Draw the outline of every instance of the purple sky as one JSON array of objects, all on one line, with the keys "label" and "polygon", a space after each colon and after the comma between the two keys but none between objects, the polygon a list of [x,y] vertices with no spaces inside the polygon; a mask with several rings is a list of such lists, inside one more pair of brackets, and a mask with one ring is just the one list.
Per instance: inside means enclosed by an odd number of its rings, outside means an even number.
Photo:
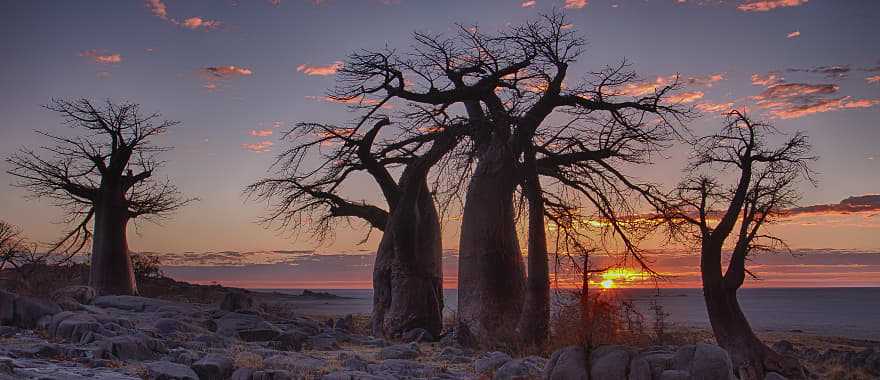
[{"label": "purple sky", "polygon": [[[187,194],[202,199],[159,225],[141,224],[131,236],[131,249],[197,255],[210,251],[312,250],[317,244],[306,235],[295,237],[253,223],[265,210],[262,204],[244,201],[240,190],[264,174],[274,155],[286,145],[278,139],[279,132],[297,121],[350,122],[355,116],[346,107],[322,99],[331,86],[336,63],[359,48],[408,47],[411,31],[447,32],[458,22],[492,31],[554,9],[565,9],[570,23],[590,41],[586,52],[571,72],[580,75],[627,58],[645,81],[630,91],[646,91],[678,74],[691,83],[682,98],[706,114],[690,126],[698,135],[719,127],[718,110],[737,105],[775,123],[783,131],[806,130],[818,156],[819,187],[803,187],[803,206],[835,204],[850,196],[880,193],[880,26],[880,2],[816,0],[721,1],[674,0],[558,1],[275,0],[225,1],[150,0],[146,1],[8,1],[0,4],[0,53],[6,58],[0,74],[0,153],[4,158],[21,146],[38,146],[42,140],[33,130],[62,131],[57,117],[39,107],[53,97],[125,98],[183,123],[158,141],[175,147],[163,172]],[[841,215],[832,206],[774,228],[797,248],[880,251],[879,202],[862,213]],[[34,240],[50,241],[63,229],[60,211],[44,202],[26,200],[4,169],[0,176],[0,218],[18,225]],[[629,172],[670,186],[680,179],[685,150],[676,147],[651,167],[633,169]],[[334,242],[317,247],[322,252],[374,251],[378,235],[358,246],[365,230],[357,226],[339,231]],[[372,183],[362,179],[346,189],[355,198],[378,202],[381,198]],[[445,227],[445,248],[457,248],[457,226],[453,220]]]}]

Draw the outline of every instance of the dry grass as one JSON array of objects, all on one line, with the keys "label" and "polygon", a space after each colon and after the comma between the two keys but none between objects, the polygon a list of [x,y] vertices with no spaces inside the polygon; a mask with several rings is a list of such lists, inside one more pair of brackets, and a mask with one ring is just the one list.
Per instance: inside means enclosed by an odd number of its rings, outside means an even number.
[{"label": "dry grass", "polygon": [[263,358],[258,354],[251,352],[247,346],[239,345],[234,345],[227,349],[227,353],[233,361],[236,368],[241,368],[260,369],[264,367]]}]

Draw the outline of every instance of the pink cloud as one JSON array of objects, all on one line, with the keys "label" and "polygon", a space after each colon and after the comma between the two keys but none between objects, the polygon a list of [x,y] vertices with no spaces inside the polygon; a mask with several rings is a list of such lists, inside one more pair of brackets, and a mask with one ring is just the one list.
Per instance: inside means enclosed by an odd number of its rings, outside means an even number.
[{"label": "pink cloud", "polygon": [[260,130],[252,130],[248,133],[252,136],[257,137],[264,137],[271,136],[274,132],[270,129],[262,129]]},{"label": "pink cloud", "polygon": [[667,97],[667,100],[672,103],[691,103],[698,100],[703,98],[704,93],[700,91],[694,91],[692,92],[687,92],[677,93]]},{"label": "pink cloud", "polygon": [[529,0],[521,2],[521,6],[523,8],[534,7],[536,4],[536,0]]},{"label": "pink cloud", "polygon": [[751,81],[753,85],[765,86],[769,86],[785,82],[780,73],[776,72],[769,72],[765,75],[757,74],[753,74],[751,77]]},{"label": "pink cloud", "polygon": [[880,83],[880,75],[876,75],[876,76],[867,77],[865,80],[869,83],[874,83],[872,84]]},{"label": "pink cloud", "polygon": [[160,0],[146,0],[145,4],[147,8],[149,8],[152,14],[164,20],[168,20],[167,8],[165,4]]},{"label": "pink cloud", "polygon": [[819,99],[810,103],[799,105],[790,105],[771,110],[772,115],[781,119],[788,119],[797,118],[817,113],[821,113],[847,109],[868,108],[880,104],[880,99],[853,99],[849,96],[829,99]]},{"label": "pink cloud", "polygon": [[839,90],[839,86],[835,84],[822,84],[788,83],[773,84],[760,94],[752,97],[760,102],[770,102],[781,99],[808,96],[826,95],[835,93]]},{"label": "pink cloud", "polygon": [[122,56],[119,54],[101,54],[96,50],[92,50],[84,51],[78,54],[82,57],[86,57],[92,59],[95,63],[108,64],[114,64],[122,62]]},{"label": "pink cloud", "polygon": [[800,6],[806,4],[809,0],[751,0],[736,6],[740,11],[751,12],[764,12],[773,10],[779,8]]},{"label": "pink cloud", "polygon": [[794,31],[787,34],[787,38],[789,38],[789,39],[798,37],[802,34],[801,33],[800,31]]},{"label": "pink cloud", "polygon": [[588,0],[565,0],[564,7],[566,9],[581,9],[587,6],[588,2]]},{"label": "pink cloud", "polygon": [[729,111],[733,108],[734,102],[722,103],[717,103],[705,102],[698,104],[695,106],[699,111],[709,113],[725,113]]},{"label": "pink cloud", "polygon": [[184,20],[181,24],[182,27],[192,30],[202,29],[203,30],[210,30],[215,29],[220,26],[220,22],[215,20],[211,20],[203,19],[199,17],[191,17]]},{"label": "pink cloud", "polygon": [[306,75],[313,76],[326,76],[333,75],[343,66],[343,62],[337,61],[332,64],[324,66],[315,66],[304,64],[300,65],[296,67],[297,72],[301,72]]},{"label": "pink cloud", "polygon": [[269,152],[274,143],[270,141],[262,141],[257,143],[247,143],[240,145],[245,149],[257,153],[262,153]]},{"label": "pink cloud", "polygon": [[[374,106],[379,104],[380,100],[365,98],[343,99],[339,99],[327,96],[305,96],[306,99],[324,102],[352,105],[370,106]],[[386,104],[381,108],[391,108],[391,104]]]},{"label": "pink cloud", "polygon": [[222,66],[206,67],[202,69],[203,73],[208,74],[211,78],[218,79],[226,79],[235,76],[251,76],[253,73],[252,69],[230,65],[228,66]]}]

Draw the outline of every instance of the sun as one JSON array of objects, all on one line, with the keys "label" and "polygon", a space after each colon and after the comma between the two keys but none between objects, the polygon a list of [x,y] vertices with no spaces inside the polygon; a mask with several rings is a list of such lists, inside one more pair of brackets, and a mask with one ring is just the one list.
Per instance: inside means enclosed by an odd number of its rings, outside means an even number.
[{"label": "sun", "polygon": [[603,289],[607,289],[614,288],[615,286],[614,280],[608,279],[603,281],[600,284]]}]

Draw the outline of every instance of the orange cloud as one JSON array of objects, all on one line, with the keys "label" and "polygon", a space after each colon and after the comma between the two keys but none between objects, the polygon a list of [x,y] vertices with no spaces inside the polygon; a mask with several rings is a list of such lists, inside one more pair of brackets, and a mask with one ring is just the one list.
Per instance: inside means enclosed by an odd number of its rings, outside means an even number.
[{"label": "orange cloud", "polygon": [[809,0],[751,0],[737,6],[740,11],[749,12],[764,12],[773,10],[779,8],[790,7],[794,7],[806,4]]},{"label": "orange cloud", "polygon": [[[652,94],[659,89],[672,84],[676,82],[695,87],[711,87],[716,83],[725,79],[724,73],[716,73],[702,76],[693,76],[685,77],[677,75],[659,76],[652,81],[648,81],[636,83],[630,83],[623,86],[620,90],[621,95],[638,97]],[[694,97],[695,93],[684,93]]]},{"label": "orange cloud", "polygon": [[587,6],[588,2],[588,0],[565,0],[564,7],[566,9],[581,9]]},{"label": "orange cloud", "polygon": [[271,136],[274,132],[270,129],[262,129],[260,130],[252,130],[248,133],[252,136],[259,137],[264,137]]},{"label": "orange cloud", "polygon": [[199,17],[192,17],[184,20],[181,24],[185,28],[195,30],[199,29],[206,30],[211,30],[219,27],[221,23],[219,21],[203,19]]},{"label": "orange cloud", "polygon": [[876,76],[867,77],[865,80],[869,83],[875,83],[873,84],[880,83],[880,75],[876,75]]},{"label": "orange cloud", "polygon": [[242,147],[247,150],[257,153],[262,153],[269,152],[274,143],[270,141],[262,141],[257,143],[248,143],[242,144]]},{"label": "orange cloud", "polygon": [[751,81],[753,85],[765,86],[769,86],[777,84],[784,82],[784,81],[780,73],[776,72],[769,72],[765,75],[757,74],[753,74],[751,77]]},{"label": "orange cloud", "polygon": [[789,39],[798,37],[802,34],[801,33],[800,31],[794,31],[787,34],[787,38],[789,38]]},{"label": "orange cloud", "polygon": [[532,7],[536,5],[536,0],[526,0],[528,1],[524,1],[521,3],[521,7],[525,8],[530,7]]},{"label": "orange cloud", "polygon": [[692,92],[688,92],[678,93],[670,96],[666,99],[672,103],[691,103],[704,97],[704,93],[700,91],[694,91]]},{"label": "orange cloud", "polygon": [[301,72],[306,75],[313,76],[327,76],[335,74],[343,66],[343,62],[337,61],[332,64],[324,66],[313,66],[305,64],[302,64],[296,67],[297,72]]},{"label": "orange cloud", "polygon": [[122,56],[119,54],[101,54],[96,50],[92,50],[84,51],[78,54],[82,57],[86,57],[92,59],[94,62],[104,64],[114,64],[122,62]]}]

